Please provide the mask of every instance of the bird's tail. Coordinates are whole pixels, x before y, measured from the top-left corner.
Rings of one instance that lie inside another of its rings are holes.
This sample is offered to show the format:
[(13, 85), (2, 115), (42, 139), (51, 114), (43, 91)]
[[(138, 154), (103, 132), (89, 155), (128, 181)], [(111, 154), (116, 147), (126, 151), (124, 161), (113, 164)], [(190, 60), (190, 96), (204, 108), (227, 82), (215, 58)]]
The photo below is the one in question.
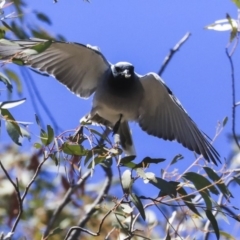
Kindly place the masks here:
[(131, 132), (127, 121), (123, 121), (122, 123), (121, 121), (118, 131), (119, 136), (120, 134), (120, 141), (124, 151), (127, 156), (136, 156), (136, 153), (134, 145), (132, 138)]

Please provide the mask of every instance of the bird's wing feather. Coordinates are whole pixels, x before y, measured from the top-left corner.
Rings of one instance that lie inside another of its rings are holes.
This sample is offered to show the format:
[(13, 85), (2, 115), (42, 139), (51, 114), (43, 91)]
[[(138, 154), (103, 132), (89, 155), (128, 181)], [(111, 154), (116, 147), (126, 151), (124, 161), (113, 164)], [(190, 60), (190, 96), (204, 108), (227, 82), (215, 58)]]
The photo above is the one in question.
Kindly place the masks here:
[[(24, 60), (24, 64), (28, 65), (35, 69), (53, 76), (78, 96), (87, 98), (94, 92), (99, 81), (101, 81), (110, 70), (110, 65), (105, 58), (96, 48), (75, 43), (57, 42), (52, 42), (50, 46), (45, 51), (35, 54), (25, 50), (30, 49), (40, 43), (46, 42), (48, 40), (35, 39), (33, 40), (22, 40), (16, 41), (0, 40), (0, 57), (3, 59), (8, 59), (14, 56)], [(17, 53), (26, 51), (26, 55)]]
[(149, 134), (162, 138), (166, 140), (176, 140), (184, 146), (191, 150), (192, 150), (199, 154), (202, 154), (205, 159), (209, 161), (212, 160), (216, 165), (216, 160), (220, 161), (219, 159), (219, 155), (207, 139), (205, 134), (199, 130), (197, 126), (184, 109), (181, 105), (177, 98), (173, 95), (171, 91), (157, 74), (153, 73), (150, 73), (140, 78), (145, 94), (141, 106), (139, 110), (139, 117), (138, 121), (141, 128)]

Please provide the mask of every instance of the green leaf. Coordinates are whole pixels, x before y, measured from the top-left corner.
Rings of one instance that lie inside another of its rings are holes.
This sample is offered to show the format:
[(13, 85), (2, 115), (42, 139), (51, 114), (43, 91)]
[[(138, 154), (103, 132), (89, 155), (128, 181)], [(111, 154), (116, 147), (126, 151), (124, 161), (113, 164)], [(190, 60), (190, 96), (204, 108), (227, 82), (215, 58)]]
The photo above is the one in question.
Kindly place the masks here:
[(42, 147), (43, 146), (39, 143), (34, 143), (34, 147), (37, 149), (41, 149)]
[(172, 197), (176, 197), (177, 193), (177, 191), (176, 190), (179, 183), (171, 181), (172, 182), (167, 182), (167, 181), (163, 179), (158, 177), (153, 177), (155, 178), (149, 179), (149, 183), (150, 183), (156, 187), (161, 190), (159, 194), (159, 196), (163, 196), (168, 195)]
[(12, 63), (13, 63), (20, 66), (24, 66), (25, 65), (23, 60), (21, 59), (14, 58), (12, 59)]
[(12, 101), (10, 101), (0, 102), (0, 109), (9, 109), (17, 106), (25, 102), (26, 100), (25, 98), (23, 99)]
[(211, 223), (212, 226), (215, 232), (217, 238), (218, 240), (220, 236), (218, 224), (214, 216), (210, 210), (206, 210), (205, 212), (207, 217)]
[(7, 109), (1, 109), (1, 113), (3, 117), (4, 116), (6, 122), (6, 126), (7, 132), (8, 134), (11, 138), (16, 144), (21, 145), (21, 143), (19, 141), (20, 137), (22, 137), (22, 133), (18, 124), (15, 120), (13, 116), (11, 114)]
[(127, 157), (123, 157), (121, 160), (121, 164), (124, 165), (127, 163), (131, 162), (137, 157), (133, 156), (125, 156)]
[(91, 149), (92, 150), (87, 151), (85, 160), (84, 161), (84, 165), (86, 165), (89, 161), (89, 160), (93, 158), (93, 156), (98, 155), (100, 155), (105, 156), (106, 154), (106, 150), (102, 147), (97, 146)]
[(83, 148), (83, 146), (67, 142), (65, 142), (62, 146), (62, 148), (61, 148), (63, 152), (70, 155), (84, 156), (89, 152)]
[(59, 164), (59, 160), (56, 155), (58, 152), (56, 152), (49, 154), (49, 157), (54, 161), (56, 166), (60, 165)]
[(122, 186), (125, 193), (129, 193), (131, 191), (132, 181), (133, 181), (131, 175), (131, 171), (127, 169), (128, 170), (126, 170), (122, 173), (121, 180)]
[(201, 189), (203, 189), (210, 190), (213, 194), (218, 195), (219, 193), (219, 192), (215, 186), (207, 179), (201, 175), (194, 172), (188, 172), (182, 177), (192, 182), (196, 188), (197, 190), (201, 191)]
[(43, 145), (47, 146), (48, 144), (47, 145), (48, 140), (48, 136), (46, 132), (42, 129), (40, 131), (40, 138)]
[(12, 92), (12, 87), (13, 89), (11, 82), (8, 78), (8, 77), (4, 75), (4, 74), (0, 72), (0, 81), (4, 83), (7, 87), (7, 89), (10, 91), (8, 92)]
[(18, 145), (20, 146), (22, 145), (19, 140), (20, 140), (21, 136), (20, 129), (17, 123), (8, 121), (4, 122), (6, 123), (6, 127), (8, 135), (10, 136), (13, 141), (14, 142)]
[(220, 235), (224, 237), (225, 239), (230, 240), (236, 240), (235, 237), (234, 237), (228, 233), (224, 232), (225, 231), (220, 231)]
[(134, 156), (125, 156), (127, 157), (123, 157), (120, 162), (121, 166), (125, 166), (132, 169), (136, 168), (137, 165), (136, 164), (132, 162), (136, 157)]
[(39, 117), (35, 114), (35, 119), (37, 124), (41, 129), (41, 125)]
[(167, 159), (159, 158), (155, 158), (145, 157), (141, 162), (136, 165), (137, 168), (145, 168), (149, 166), (149, 164), (153, 163), (156, 164), (157, 164), (166, 160)]
[(1, 21), (4, 26), (11, 31), (13, 31), (13, 30), (6, 22), (2, 20), (3, 21)]
[(5, 36), (5, 30), (4, 29), (0, 29), (0, 39), (4, 38)]
[(47, 133), (48, 137), (47, 141), (47, 145), (51, 144), (54, 138), (54, 132), (53, 128), (49, 125), (47, 125)]
[(51, 21), (49, 17), (43, 13), (38, 12), (34, 12), (36, 13), (36, 17), (40, 20), (50, 25), (51, 25)]
[(8, 69), (4, 69), (5, 74), (9, 77), (7, 78), (9, 78), (14, 81), (17, 86), (17, 91), (19, 94), (22, 93), (22, 84), (17, 74), (13, 71)]
[(218, 188), (227, 199), (230, 197), (233, 197), (231, 193), (226, 186), (223, 181), (212, 169), (208, 167), (204, 167), (204, 169), (210, 179), (215, 182), (220, 182), (215, 185), (218, 187)]
[(228, 13), (227, 15), (226, 13), (226, 18), (227, 18), (230, 25), (231, 25), (232, 29), (230, 36), (230, 42), (232, 42), (232, 41), (237, 35), (238, 31), (237, 27), (233, 24), (233, 20)]
[(98, 156), (94, 158), (92, 162), (88, 165), (88, 169), (94, 168), (95, 166), (102, 163), (106, 160), (106, 156)]
[(130, 193), (130, 198), (131, 200), (138, 210), (144, 221), (145, 221), (146, 218), (144, 208), (141, 201), (138, 197), (138, 196), (133, 193)]
[(47, 40), (49, 41), (42, 42), (38, 44), (37, 44), (30, 48), (31, 49), (35, 50), (36, 51), (38, 52), (36, 53), (41, 53), (51, 46), (52, 42), (52, 40)]
[(240, 0), (232, 0), (233, 3), (239, 8), (240, 8)]
[(212, 208), (212, 202), (209, 196), (209, 194), (207, 190), (203, 190), (205, 191), (201, 191), (199, 192), (203, 199), (205, 203), (208, 210), (211, 210)]
[(201, 217), (200, 213), (198, 211), (195, 206), (192, 202), (192, 201), (191, 197), (192, 198), (191, 194), (190, 196), (186, 196), (188, 195), (186, 191), (183, 187), (179, 188), (178, 187), (177, 191), (181, 196), (181, 198), (190, 210), (191, 210), (197, 215)]
[(171, 162), (170, 165), (172, 165), (176, 163), (180, 160), (184, 159), (184, 157), (180, 154), (179, 154), (175, 156)]
[(226, 116), (223, 120), (222, 124), (224, 128), (225, 124), (226, 125), (228, 121), (228, 117)]

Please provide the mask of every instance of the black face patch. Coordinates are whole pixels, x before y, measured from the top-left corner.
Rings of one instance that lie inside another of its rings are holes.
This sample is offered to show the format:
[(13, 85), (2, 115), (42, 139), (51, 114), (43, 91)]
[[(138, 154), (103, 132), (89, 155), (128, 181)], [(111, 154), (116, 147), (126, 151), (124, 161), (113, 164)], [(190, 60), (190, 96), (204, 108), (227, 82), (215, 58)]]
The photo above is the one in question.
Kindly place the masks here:
[[(117, 91), (127, 92), (131, 90), (134, 85), (135, 81), (134, 67), (131, 65), (123, 65), (125, 64), (118, 66), (114, 66), (113, 72), (112, 73), (112, 77), (109, 79), (108, 84), (110, 88), (114, 91), (119, 92)], [(126, 77), (126, 73), (128, 76), (129, 77)], [(127, 70), (127, 73), (125, 72), (123, 72)]]

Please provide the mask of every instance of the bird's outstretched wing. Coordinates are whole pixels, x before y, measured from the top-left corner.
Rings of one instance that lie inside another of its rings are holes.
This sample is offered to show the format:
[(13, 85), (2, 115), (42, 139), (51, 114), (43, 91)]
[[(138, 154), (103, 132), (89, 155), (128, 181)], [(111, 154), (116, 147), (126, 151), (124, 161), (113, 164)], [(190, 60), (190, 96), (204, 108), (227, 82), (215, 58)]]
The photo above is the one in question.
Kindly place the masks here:
[(86, 46), (81, 44), (52, 41), (49, 47), (45, 50), (39, 53), (33, 49), (39, 44), (45, 43), (48, 41), (40, 39), (9, 41), (1, 38), (0, 43), (0, 58), (3, 60), (7, 60), (12, 58), (17, 59), (22, 59), (24, 64), (30, 66), (35, 69), (53, 76), (77, 95), (84, 98), (88, 98), (95, 90), (99, 81), (101, 81), (105, 76), (105, 74), (109, 74), (110, 69), (110, 65), (102, 54), (98, 50), (96, 47)]
[(140, 80), (143, 86), (145, 94), (139, 112), (139, 117), (138, 121), (141, 128), (149, 134), (168, 140), (176, 140), (184, 146), (191, 150), (203, 155), (203, 156), (207, 161), (211, 161), (217, 165), (216, 160), (220, 162), (219, 155), (218, 153), (210, 143), (204, 133), (199, 130), (197, 126), (181, 105), (177, 98), (173, 95), (171, 91), (157, 74), (153, 73), (150, 73), (140, 78)]

